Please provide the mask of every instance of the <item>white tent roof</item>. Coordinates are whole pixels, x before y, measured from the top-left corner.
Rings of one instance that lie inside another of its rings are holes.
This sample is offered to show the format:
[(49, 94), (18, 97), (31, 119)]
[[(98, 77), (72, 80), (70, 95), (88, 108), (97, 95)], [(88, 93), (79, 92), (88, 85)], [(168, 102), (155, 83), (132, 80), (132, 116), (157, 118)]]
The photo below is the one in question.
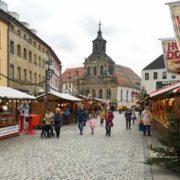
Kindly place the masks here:
[[(75, 97), (68, 94), (61, 93), (54, 91), (53, 92), (52, 90), (48, 93), (54, 95), (60, 98), (72, 101), (83, 101), (80, 99)], [(43, 94), (37, 97), (37, 98), (45, 95)]]
[(22, 92), (9, 87), (6, 87), (0, 86), (0, 98), (15, 99), (36, 99), (36, 97), (32, 96)]

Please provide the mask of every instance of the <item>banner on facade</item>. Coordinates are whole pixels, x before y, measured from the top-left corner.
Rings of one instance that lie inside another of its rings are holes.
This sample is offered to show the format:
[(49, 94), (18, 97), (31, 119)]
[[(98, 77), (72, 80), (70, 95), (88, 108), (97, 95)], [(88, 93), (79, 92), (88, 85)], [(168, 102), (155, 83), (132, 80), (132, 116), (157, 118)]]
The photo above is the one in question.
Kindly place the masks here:
[(16, 126), (12, 126), (1, 128), (0, 129), (0, 137), (4, 136), (18, 132), (19, 132), (18, 127), (18, 125), (14, 125)]
[(173, 2), (169, 3), (165, 3), (169, 5), (170, 13), (173, 26), (175, 37), (179, 51), (180, 49), (180, 2)]
[(180, 74), (180, 51), (178, 49), (177, 44), (175, 40), (175, 38), (168, 38), (166, 39), (159, 39), (161, 40), (163, 52), (164, 58), (165, 63), (167, 71), (170, 72), (177, 74)]

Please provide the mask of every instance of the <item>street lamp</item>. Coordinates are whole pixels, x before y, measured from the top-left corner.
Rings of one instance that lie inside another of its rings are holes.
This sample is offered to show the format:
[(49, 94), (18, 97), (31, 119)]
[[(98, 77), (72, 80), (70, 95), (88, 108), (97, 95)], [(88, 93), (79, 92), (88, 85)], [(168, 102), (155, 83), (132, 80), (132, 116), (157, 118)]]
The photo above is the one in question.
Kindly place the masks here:
[(45, 111), (47, 110), (48, 106), (48, 87), (50, 87), (49, 83), (47, 82), (50, 80), (54, 73), (54, 70), (49, 68), (51, 67), (49, 66), (51, 66), (53, 61), (51, 61), (51, 59), (46, 56), (48, 55), (44, 54), (45, 60), (46, 58), (45, 63), (45, 93), (44, 97), (45, 107)]

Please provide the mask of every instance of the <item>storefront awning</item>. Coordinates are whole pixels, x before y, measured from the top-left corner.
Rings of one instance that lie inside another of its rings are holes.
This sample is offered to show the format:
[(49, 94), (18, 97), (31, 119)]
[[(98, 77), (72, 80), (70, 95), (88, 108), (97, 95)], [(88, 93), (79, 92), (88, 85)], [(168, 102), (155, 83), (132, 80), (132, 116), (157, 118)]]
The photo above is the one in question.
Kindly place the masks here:
[(80, 97), (88, 100), (92, 100), (93, 99), (86, 96), (82, 95), (77, 95)]
[(172, 84), (159, 89), (155, 91), (151, 92), (147, 95), (149, 95), (149, 97), (153, 97), (160, 94), (170, 91), (171, 91), (180, 87), (180, 82), (179, 82)]
[(29, 99), (34, 100), (37, 98), (33, 96), (27, 94), (14, 89), (13, 88), (0, 86), (0, 98), (15, 99)]
[(93, 97), (93, 99), (97, 101), (102, 102), (102, 99), (96, 98)]
[[(51, 94), (62, 99), (68, 100), (71, 101), (83, 101), (80, 99), (75, 97), (68, 94), (60, 93), (55, 91), (51, 91), (47, 94)], [(46, 94), (42, 94), (42, 95), (36, 97), (38, 98), (43, 96)]]

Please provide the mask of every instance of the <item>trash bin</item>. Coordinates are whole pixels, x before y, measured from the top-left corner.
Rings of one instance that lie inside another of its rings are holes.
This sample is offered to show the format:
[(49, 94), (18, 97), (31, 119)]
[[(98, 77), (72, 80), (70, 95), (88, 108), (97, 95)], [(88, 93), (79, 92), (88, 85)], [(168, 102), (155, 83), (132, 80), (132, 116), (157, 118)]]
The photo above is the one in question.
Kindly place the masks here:
[(33, 128), (35, 126), (39, 126), (40, 124), (40, 114), (33, 114), (32, 118), (32, 122)]

